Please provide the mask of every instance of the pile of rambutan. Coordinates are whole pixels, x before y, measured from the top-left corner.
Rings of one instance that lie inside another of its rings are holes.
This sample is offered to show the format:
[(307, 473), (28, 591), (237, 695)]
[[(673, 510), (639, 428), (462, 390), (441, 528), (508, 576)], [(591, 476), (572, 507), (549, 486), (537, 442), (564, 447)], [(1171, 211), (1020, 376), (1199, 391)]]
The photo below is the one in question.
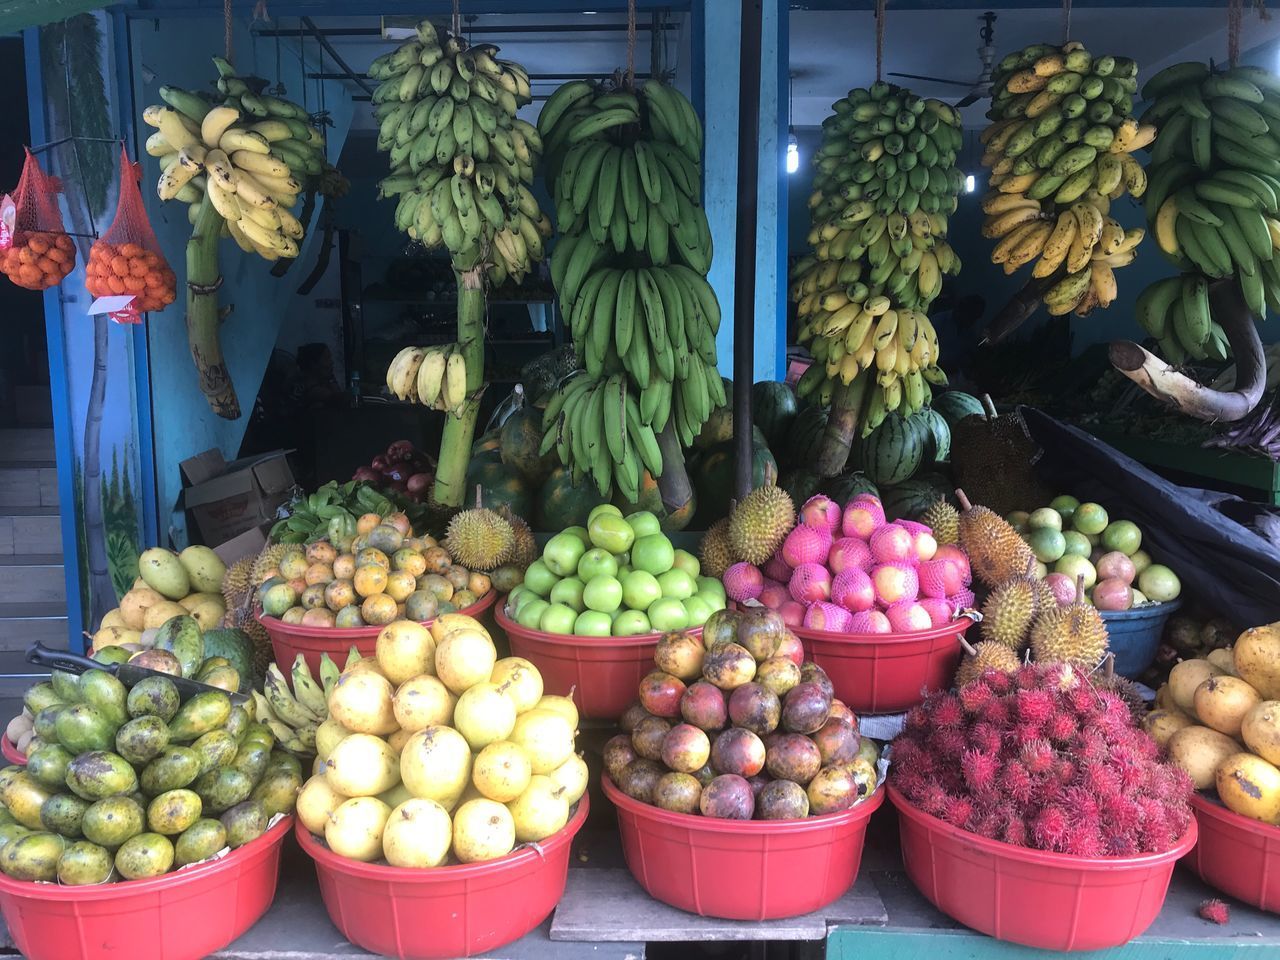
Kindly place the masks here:
[(950, 824), (989, 839), (1042, 850), (1090, 857), (1129, 856), (1166, 851), (1179, 841), (1190, 825), (1192, 782), (1178, 766), (1162, 761), (1157, 744), (1134, 723), (1130, 710), (1119, 696), (1096, 688), (1081, 670), (1068, 664), (1027, 664), (1011, 675), (991, 670), (958, 691), (935, 694), (907, 714), (904, 731), (892, 743), (890, 783), (915, 807)]

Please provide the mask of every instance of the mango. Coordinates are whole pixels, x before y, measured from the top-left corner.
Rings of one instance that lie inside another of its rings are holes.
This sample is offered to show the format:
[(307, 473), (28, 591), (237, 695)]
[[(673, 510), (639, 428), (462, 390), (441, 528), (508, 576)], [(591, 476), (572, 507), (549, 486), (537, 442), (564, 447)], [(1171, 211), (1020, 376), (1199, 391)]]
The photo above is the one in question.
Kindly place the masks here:
[(44, 681), (29, 687), (25, 692), (23, 698), (24, 705), (33, 716), (46, 707), (64, 703), (65, 699), (58, 694), (52, 682)]
[(144, 585), (140, 587), (135, 586), (122, 597), (119, 609), (120, 615), (125, 625), (130, 629), (140, 631), (144, 629), (147, 611), (153, 606), (165, 600), (159, 593)]
[(141, 833), (126, 841), (117, 852), (115, 858), (115, 866), (122, 876), (131, 880), (161, 876), (172, 868), (175, 856), (173, 844), (165, 837), (156, 833)]
[(43, 804), (53, 795), (52, 791), (38, 783), (29, 773), (20, 772), (7, 780), (0, 792), (0, 799), (19, 823), (31, 830), (39, 830), (43, 828), (40, 813)]
[(243, 740), (251, 721), (250, 716), (243, 705), (233, 705), (230, 714), (222, 729), (239, 742)]
[(162, 625), (157, 636), (154, 649), (172, 652), (177, 658), (181, 666), (182, 676), (194, 678), (198, 672), (204, 659), (204, 648), (200, 626), (193, 617), (186, 615), (172, 617)]
[(65, 784), (67, 769), (73, 758), (72, 754), (56, 742), (44, 743), (43, 745), (28, 754), (27, 773), (42, 785), (51, 789), (61, 789)]
[(86, 839), (105, 847), (115, 849), (144, 830), (145, 814), (141, 805), (131, 797), (116, 796), (93, 803), (85, 812), (81, 825), (81, 829)]
[(233, 849), (244, 845), (258, 838), (266, 831), (268, 816), (262, 804), (257, 801), (250, 800), (235, 805), (222, 814), (220, 820), (227, 833), (227, 843)]
[(280, 770), (288, 771), (297, 775), (301, 781), (303, 774), (301, 761), (294, 755), (284, 750), (272, 750), (266, 772), (268, 774)]
[(226, 566), (213, 550), (206, 546), (192, 545), (183, 550), (179, 555), (178, 559), (188, 575), (190, 590), (208, 593), (216, 593), (221, 590), (223, 580), (226, 570)]
[(41, 807), (41, 822), (44, 829), (71, 839), (79, 838), (82, 834), (82, 824), (84, 816), (90, 805), (87, 801), (71, 794), (63, 793), (52, 796)]
[(0, 853), (0, 869), (8, 876), (18, 880), (51, 882), (57, 879), (57, 864), (67, 844), (62, 836), (47, 832), (34, 832), (7, 845)]
[(242, 772), (229, 768), (221, 768), (202, 775), (192, 784), (192, 788), (200, 797), (206, 809), (214, 814), (220, 814), (248, 799), (254, 787), (254, 781)]
[(6, 845), (17, 839), (33, 832), (32, 830), (16, 822), (0, 826), (0, 855)]
[(144, 636), (147, 631), (158, 629), (171, 619), (188, 615), (187, 611), (179, 604), (173, 601), (163, 600), (148, 609), (144, 617)]
[(117, 677), (103, 670), (88, 670), (80, 678), (79, 686), (83, 702), (90, 704), (114, 726), (119, 727), (129, 719), (127, 704), (128, 691)]
[(207, 859), (227, 846), (227, 833), (220, 821), (206, 818), (198, 820), (180, 835), (175, 844), (175, 865), (179, 867)]
[(96, 750), (106, 750), (113, 746), (116, 726), (95, 707), (89, 703), (72, 704), (61, 710), (56, 719), (55, 730), (58, 741), (73, 755)]
[(81, 840), (67, 846), (59, 858), (57, 865), (57, 880), (64, 885), (89, 885), (101, 883), (107, 880), (113, 868), (113, 858), (105, 848), (89, 841)]
[(229, 718), (231, 710), (230, 698), (223, 692), (210, 691), (198, 694), (181, 706), (177, 714), (169, 723), (170, 737), (173, 742), (193, 741), (209, 731), (221, 728)]
[(107, 612), (103, 617), (99, 625), (99, 629), (110, 627), (128, 627), (119, 608), (115, 608)]
[(176, 714), (180, 706), (180, 697), (174, 684), (164, 677), (149, 677), (134, 685), (129, 692), (127, 700), (127, 708), (131, 717), (156, 716), (167, 724)]
[(56, 670), (51, 673), (50, 682), (56, 695), (63, 701), (69, 703), (80, 702), (82, 698), (80, 691), (80, 676), (69, 672)]
[(235, 738), (224, 729), (211, 731), (201, 736), (190, 747), (200, 758), (200, 775), (227, 765), (235, 758), (240, 747)]
[(149, 587), (164, 597), (175, 601), (188, 595), (192, 590), (191, 579), (187, 569), (178, 556), (165, 549), (157, 547), (146, 550), (139, 558), (139, 572), (141, 577)]
[(138, 778), (132, 766), (122, 756), (106, 751), (92, 751), (78, 756), (69, 764), (66, 781), (68, 787), (79, 796), (92, 802), (113, 796), (132, 793), (138, 786)]
[(277, 770), (266, 774), (250, 794), (250, 799), (261, 803), (269, 818), (279, 813), (289, 813), (294, 809), (298, 792), (302, 784), (302, 780), (300, 774), (287, 770)]
[(95, 651), (110, 647), (141, 643), (141, 632), (125, 626), (104, 626), (92, 635), (91, 646)]
[(68, 705), (59, 703), (45, 708), (36, 713), (33, 720), (33, 730), (36, 736), (45, 742), (57, 742), (56, 723), (59, 714)]
[(197, 822), (200, 818), (203, 807), (200, 797), (193, 791), (186, 789), (176, 789), (161, 794), (151, 801), (147, 809), (147, 824), (150, 831), (166, 835), (179, 835)]
[(123, 725), (117, 733), (115, 743), (116, 751), (132, 764), (139, 765), (146, 764), (158, 757), (169, 744), (169, 732), (167, 724), (158, 716), (139, 716)]
[(235, 769), (246, 775), (252, 782), (256, 783), (263, 777), (270, 759), (271, 749), (255, 742), (248, 744), (242, 745), (229, 765), (231, 769)]
[(144, 794), (155, 796), (167, 791), (188, 786), (198, 777), (200, 768), (200, 757), (191, 747), (170, 746), (144, 768), (140, 778), (141, 788)]
[(111, 646), (95, 649), (91, 658), (103, 664), (116, 664), (128, 662), (131, 658), (134, 651), (132, 645), (128, 646)]

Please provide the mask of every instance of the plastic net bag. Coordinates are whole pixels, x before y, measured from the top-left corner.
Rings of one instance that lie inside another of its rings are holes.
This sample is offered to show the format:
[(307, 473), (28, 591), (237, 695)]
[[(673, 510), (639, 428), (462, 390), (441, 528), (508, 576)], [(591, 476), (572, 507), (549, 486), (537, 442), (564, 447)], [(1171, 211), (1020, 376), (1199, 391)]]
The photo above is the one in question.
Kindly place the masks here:
[(0, 230), (0, 269), (17, 285), (34, 290), (45, 290), (60, 283), (73, 269), (76, 259), (76, 247), (64, 229), (57, 197), (61, 190), (60, 180), (45, 173), (32, 153), (27, 149), (23, 170), (9, 210), (9, 197), (4, 204), (3, 226)]
[(86, 270), (86, 289), (96, 297), (131, 295), (135, 297), (132, 307), (137, 313), (159, 311), (175, 301), (177, 278), (160, 251), (159, 245), (146, 213), (139, 187), (141, 167), (131, 161), (121, 147), (119, 197), (114, 219), (106, 232), (92, 245)]

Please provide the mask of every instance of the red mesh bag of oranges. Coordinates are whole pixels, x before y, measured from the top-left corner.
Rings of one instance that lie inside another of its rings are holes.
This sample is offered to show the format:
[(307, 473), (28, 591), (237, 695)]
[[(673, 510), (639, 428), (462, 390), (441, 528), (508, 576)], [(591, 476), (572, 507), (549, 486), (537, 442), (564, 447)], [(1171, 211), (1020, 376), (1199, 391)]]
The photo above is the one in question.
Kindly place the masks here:
[(28, 148), (19, 184), (13, 197), (13, 220), (0, 235), (0, 268), (12, 282), (27, 289), (43, 290), (59, 284), (73, 269), (76, 259), (76, 248), (64, 229), (57, 199), (61, 186), (59, 179), (45, 173)]
[(120, 163), (121, 173), (118, 204), (111, 226), (91, 247), (86, 272), (86, 289), (96, 297), (134, 295), (133, 309), (140, 313), (158, 311), (174, 302), (176, 295), (176, 276), (160, 252), (157, 240), (146, 213), (139, 187), (141, 166), (130, 161), (122, 148)]

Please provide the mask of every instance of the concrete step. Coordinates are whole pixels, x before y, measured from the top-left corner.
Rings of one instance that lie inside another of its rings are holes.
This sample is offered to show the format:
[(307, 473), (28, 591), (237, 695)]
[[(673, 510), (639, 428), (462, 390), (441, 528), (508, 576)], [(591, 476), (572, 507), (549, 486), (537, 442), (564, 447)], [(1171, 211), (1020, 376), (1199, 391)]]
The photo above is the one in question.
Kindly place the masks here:
[(48, 507), (57, 508), (59, 504), (58, 486), (56, 466), (44, 464), (40, 461), (21, 461), (19, 466), (14, 461), (0, 461), (0, 513), (8, 512), (4, 508), (17, 507)]
[(63, 562), (60, 556), (37, 556), (30, 557), (0, 557), (0, 604), (55, 604), (66, 603), (66, 594)]
[(65, 607), (57, 604), (0, 604), (0, 652), (11, 651), (24, 651), (31, 642), (37, 641), (47, 646), (66, 649), (69, 637)]
[(52, 464), (55, 460), (55, 456), (53, 430), (45, 428), (12, 428), (0, 430), (0, 462), (9, 463), (17, 461), (39, 461)]
[(61, 522), (58, 507), (0, 507), (0, 556), (28, 556), (38, 554), (62, 556)]

